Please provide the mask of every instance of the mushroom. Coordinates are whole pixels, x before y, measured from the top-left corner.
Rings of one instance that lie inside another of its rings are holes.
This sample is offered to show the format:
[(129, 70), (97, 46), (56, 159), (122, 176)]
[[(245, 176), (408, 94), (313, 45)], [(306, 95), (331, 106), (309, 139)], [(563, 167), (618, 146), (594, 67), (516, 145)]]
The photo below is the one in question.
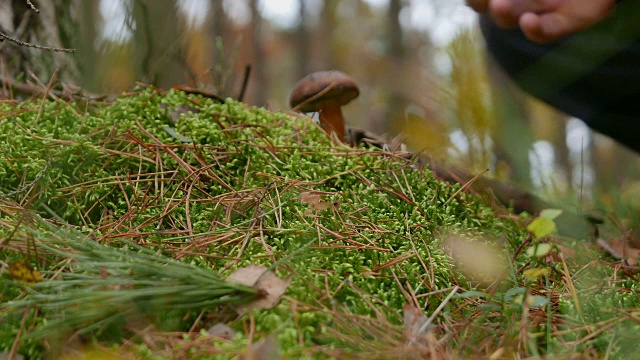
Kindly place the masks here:
[(345, 135), (345, 122), (340, 107), (348, 103), (359, 95), (359, 90), (355, 80), (343, 72), (332, 70), (312, 73), (299, 81), (294, 87), (289, 99), (291, 107), (295, 110), (306, 112), (319, 112), (321, 126), (328, 134), (335, 133), (340, 141), (344, 141)]

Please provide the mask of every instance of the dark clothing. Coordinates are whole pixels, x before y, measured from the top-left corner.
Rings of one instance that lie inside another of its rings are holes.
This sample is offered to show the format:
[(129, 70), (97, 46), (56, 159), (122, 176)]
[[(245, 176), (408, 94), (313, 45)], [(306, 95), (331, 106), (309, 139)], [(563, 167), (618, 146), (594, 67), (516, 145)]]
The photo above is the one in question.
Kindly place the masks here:
[(618, 4), (610, 17), (587, 30), (567, 37), (551, 45), (541, 45), (530, 42), (519, 29), (507, 30), (496, 27), (487, 16), (481, 17), (481, 28), (491, 55), (510, 77), (522, 88), (536, 97), (565, 112), (584, 121), (593, 129), (610, 137), (640, 153), (640, 1), (625, 1)]

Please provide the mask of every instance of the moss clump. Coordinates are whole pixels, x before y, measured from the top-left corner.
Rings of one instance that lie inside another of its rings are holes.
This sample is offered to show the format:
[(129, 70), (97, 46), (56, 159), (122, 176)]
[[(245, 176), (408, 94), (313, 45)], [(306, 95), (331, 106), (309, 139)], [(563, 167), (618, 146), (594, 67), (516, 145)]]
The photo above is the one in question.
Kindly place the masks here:
[[(344, 321), (354, 315), (387, 324), (397, 336), (404, 305), (411, 300), (407, 294), (423, 295), (466, 282), (452, 270), (451, 261), (438, 246), (444, 233), (470, 233), (485, 237), (504, 237), (517, 247), (526, 234), (510, 222), (495, 218), (492, 210), (475, 199), (456, 192), (458, 187), (435, 180), (426, 170), (415, 170), (410, 163), (375, 150), (353, 149), (334, 144), (307, 119), (247, 106), (229, 99), (222, 103), (173, 91), (165, 93), (146, 90), (106, 105), (82, 110), (77, 104), (60, 102), (8, 104), (0, 105), (0, 179), (0, 195), (24, 189), (7, 200), (44, 214), (43, 204), (81, 231), (105, 243), (122, 237), (201, 267), (207, 267), (224, 274), (249, 263), (275, 265), (279, 275), (292, 277), (287, 296), (273, 309), (255, 311), (252, 315), (257, 337), (272, 333), (287, 355), (302, 356), (312, 349), (328, 354), (336, 349), (353, 350), (355, 345), (346, 340)], [(209, 322), (230, 321), (240, 333), (231, 348), (247, 343), (248, 315), (235, 320), (215, 309), (207, 309)], [(0, 351), (10, 347), (21, 317), (8, 318), (0, 333)], [(446, 293), (438, 293), (422, 300), (427, 315), (439, 305)], [(371, 336), (362, 324), (352, 330), (364, 339)], [(3, 296), (9, 300), (16, 296), (15, 289), (4, 287)], [(2, 250), (7, 261), (16, 257), (16, 251)], [(449, 316), (461, 318), (476, 310), (469, 309)], [(2, 226), (2, 238), (13, 231), (11, 226)], [(197, 314), (183, 315), (192, 320)]]

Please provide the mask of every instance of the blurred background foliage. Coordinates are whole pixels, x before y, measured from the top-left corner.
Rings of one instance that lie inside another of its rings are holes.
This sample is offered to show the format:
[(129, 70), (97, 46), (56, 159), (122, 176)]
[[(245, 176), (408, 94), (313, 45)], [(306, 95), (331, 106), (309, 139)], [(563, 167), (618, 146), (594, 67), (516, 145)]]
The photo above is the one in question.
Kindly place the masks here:
[[(50, 46), (78, 48), (78, 54), (52, 53), (17, 46), (7, 41), (0, 43), (0, 67), (4, 98), (21, 98), (20, 94), (12, 94), (6, 79), (47, 83), (57, 68), (57, 78), (64, 84), (80, 86), (90, 92), (118, 94), (130, 89), (139, 81), (165, 88), (181, 84), (201, 87), (222, 96), (238, 97), (245, 68), (249, 64), (252, 69), (244, 102), (277, 110), (286, 110), (288, 95), (294, 83), (309, 72), (336, 68), (349, 73), (359, 82), (362, 96), (344, 109), (349, 124), (391, 137), (400, 135), (413, 150), (422, 151), (477, 172), (489, 169), (490, 176), (513, 181), (548, 198), (562, 199), (584, 209), (598, 208), (632, 218), (640, 206), (639, 157), (606, 137), (591, 133), (579, 120), (569, 118), (518, 91), (487, 58), (475, 23), (476, 15), (459, 0), (54, 0), (39, 3), (40, 14), (28, 10), (26, 2), (3, 0), (0, 4), (0, 30), (21, 40)], [(626, 199), (629, 206), (620, 209), (620, 198)]]

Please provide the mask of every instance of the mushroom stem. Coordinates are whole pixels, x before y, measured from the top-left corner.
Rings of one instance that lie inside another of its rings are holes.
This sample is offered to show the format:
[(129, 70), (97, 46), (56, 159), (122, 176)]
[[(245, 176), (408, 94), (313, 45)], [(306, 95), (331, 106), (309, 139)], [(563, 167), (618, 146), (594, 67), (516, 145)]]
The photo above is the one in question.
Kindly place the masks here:
[(341, 109), (337, 104), (332, 106), (328, 106), (321, 109), (319, 119), (322, 127), (329, 135), (333, 132), (335, 133), (340, 141), (344, 141), (345, 133), (345, 124)]

